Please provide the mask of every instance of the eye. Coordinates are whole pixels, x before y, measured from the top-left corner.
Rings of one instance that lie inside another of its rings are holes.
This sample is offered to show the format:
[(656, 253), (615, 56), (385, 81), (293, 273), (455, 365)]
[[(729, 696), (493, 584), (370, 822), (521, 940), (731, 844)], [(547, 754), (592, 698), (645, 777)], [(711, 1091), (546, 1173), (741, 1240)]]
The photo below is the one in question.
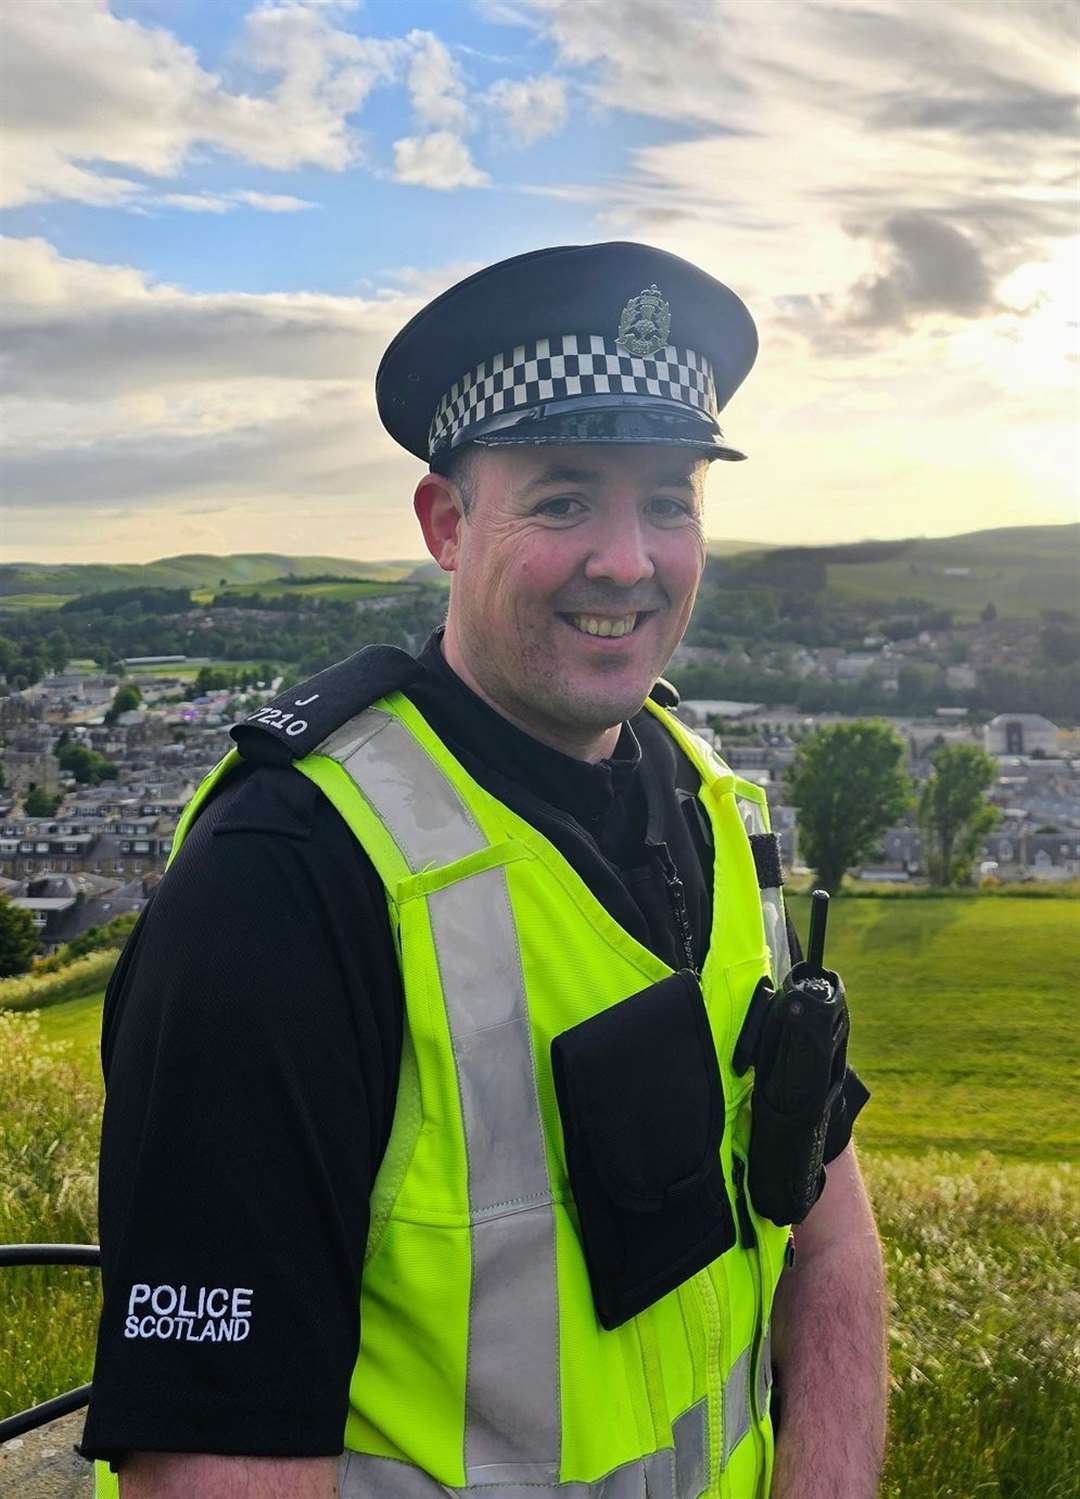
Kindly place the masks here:
[(535, 507), (534, 514), (543, 515), (556, 519), (571, 518), (580, 510), (584, 508), (581, 502), (572, 496), (558, 496), (545, 500)]
[(692, 514), (692, 507), (689, 502), (670, 496), (654, 496), (648, 502), (648, 508), (661, 519), (678, 519)]

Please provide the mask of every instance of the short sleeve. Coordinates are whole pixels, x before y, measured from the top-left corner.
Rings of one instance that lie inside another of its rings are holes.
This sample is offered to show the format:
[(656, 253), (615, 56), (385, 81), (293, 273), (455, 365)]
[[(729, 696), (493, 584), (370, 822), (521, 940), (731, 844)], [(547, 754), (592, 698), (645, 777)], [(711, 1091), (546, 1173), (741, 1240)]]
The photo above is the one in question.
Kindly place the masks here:
[(400, 1054), (403, 1003), (382, 885), (358, 843), (320, 792), (292, 768), (241, 769), (199, 818), (132, 935), (106, 995), (103, 1040), (106, 1097), (100, 1171), (100, 1222), (104, 1302), (83, 1454), (115, 1459), (131, 1449), (283, 1456), (334, 1455), (342, 1450), (350, 1377), (359, 1340), (359, 1292), (371, 1186), (388, 1136)]

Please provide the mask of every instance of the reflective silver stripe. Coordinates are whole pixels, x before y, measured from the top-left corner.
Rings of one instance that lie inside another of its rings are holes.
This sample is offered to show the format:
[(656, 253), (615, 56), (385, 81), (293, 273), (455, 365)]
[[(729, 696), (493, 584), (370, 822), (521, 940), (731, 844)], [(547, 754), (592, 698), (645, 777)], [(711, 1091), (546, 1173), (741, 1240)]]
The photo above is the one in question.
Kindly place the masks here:
[(673, 1424), (676, 1476), (675, 1490), (677, 1499), (699, 1499), (706, 1489), (708, 1473), (707, 1427), (707, 1402), (703, 1399), (679, 1416)]
[(468, 1496), (472, 1499), (542, 1499), (546, 1496), (552, 1499), (699, 1499), (706, 1489), (707, 1457), (706, 1400), (702, 1400), (682, 1414), (673, 1425), (674, 1446), (622, 1465), (596, 1481), (559, 1483), (557, 1478), (543, 1485), (511, 1481), (479, 1482), (463, 1488), (445, 1486), (421, 1470), (395, 1460), (346, 1451), (339, 1464), (340, 1499), (436, 1499), (440, 1496)]
[(782, 894), (778, 888), (761, 888), (760, 895), (766, 940), (770, 951), (773, 981), (778, 989), (783, 983), (791, 969), (791, 957)]
[[(427, 900), (455, 1061), (464, 1123), (472, 1236), (472, 1265), (464, 1459), (468, 1484), (545, 1486), (557, 1482), (562, 1450), (554, 1219), (519, 950), (504, 869), (498, 866), (438, 889)], [(453, 786), (405, 726), (381, 710), (369, 709), (327, 738), (319, 752), (336, 758), (383, 822), (412, 872), (454, 862), (487, 847), (487, 841)], [(411, 1475), (401, 1482), (415, 1482), (408, 1465), (392, 1464), (392, 1471)], [(402, 1487), (401, 1494), (441, 1491)], [(381, 1487), (371, 1493), (400, 1492)]]
[[(760, 889), (760, 897), (765, 935), (771, 958), (773, 983), (778, 987), (783, 983), (791, 967), (791, 957), (786, 924), (782, 892), (773, 886)], [(749, 837), (768, 832), (763, 808), (750, 798), (738, 796), (737, 802), (741, 818)]]
[(762, 1341), (757, 1372), (756, 1387), (756, 1415), (759, 1420), (764, 1418), (767, 1410), (769, 1395), (773, 1383), (771, 1351), (771, 1321), (766, 1325)]
[(368, 709), (328, 737), (316, 751), (338, 761), (370, 802), (415, 873), (420, 868), (449, 863), (487, 846), (472, 816), (451, 785), (404, 726), (382, 710)]
[(750, 1411), (751, 1349), (747, 1348), (736, 1361), (724, 1384), (723, 1397), (723, 1449), (721, 1457), (721, 1467), (726, 1468), (732, 1453), (750, 1429)]

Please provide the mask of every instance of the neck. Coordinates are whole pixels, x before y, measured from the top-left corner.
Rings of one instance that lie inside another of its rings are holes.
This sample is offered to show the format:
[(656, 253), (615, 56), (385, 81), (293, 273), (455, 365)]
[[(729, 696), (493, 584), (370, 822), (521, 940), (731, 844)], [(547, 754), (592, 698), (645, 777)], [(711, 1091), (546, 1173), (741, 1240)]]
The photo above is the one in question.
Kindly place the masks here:
[(461, 651), (458, 642), (447, 629), (441, 640), (441, 650), (446, 662), (458, 677), (491, 708), (516, 727), (546, 745), (573, 758), (593, 764), (613, 754), (622, 727), (618, 724), (604, 730), (576, 729), (569, 725), (553, 725), (548, 721), (530, 717), (526, 704), (518, 704), (512, 709), (488, 692), (471, 670)]

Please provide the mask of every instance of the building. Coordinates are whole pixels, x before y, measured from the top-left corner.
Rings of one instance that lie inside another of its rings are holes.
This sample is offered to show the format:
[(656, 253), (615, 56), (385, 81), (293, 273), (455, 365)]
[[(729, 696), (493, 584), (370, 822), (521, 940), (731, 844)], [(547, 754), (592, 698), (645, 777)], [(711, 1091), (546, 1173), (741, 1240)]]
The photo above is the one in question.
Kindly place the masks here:
[(1080, 877), (1080, 827), (1053, 833), (1032, 832), (1024, 825), (993, 833), (988, 839), (983, 849), (984, 860), (996, 865), (995, 874), (1003, 880), (1032, 879), (1043, 881), (1070, 881)]
[(7, 892), (13, 904), (29, 911), (46, 955), (74, 940), (92, 928), (106, 925), (119, 915), (139, 912), (147, 902), (160, 877), (155, 873), (123, 884), (119, 880), (90, 875), (45, 875), (9, 887)]
[(986, 724), (983, 731), (984, 745), (989, 754), (1017, 756), (1038, 754), (1055, 757), (1058, 753), (1059, 729), (1055, 724), (1038, 714), (998, 714)]
[(60, 791), (60, 767), (57, 757), (47, 750), (23, 750), (5, 749), (3, 755), (4, 776), (8, 791), (13, 791), (20, 800), (35, 786), (50, 794)]

